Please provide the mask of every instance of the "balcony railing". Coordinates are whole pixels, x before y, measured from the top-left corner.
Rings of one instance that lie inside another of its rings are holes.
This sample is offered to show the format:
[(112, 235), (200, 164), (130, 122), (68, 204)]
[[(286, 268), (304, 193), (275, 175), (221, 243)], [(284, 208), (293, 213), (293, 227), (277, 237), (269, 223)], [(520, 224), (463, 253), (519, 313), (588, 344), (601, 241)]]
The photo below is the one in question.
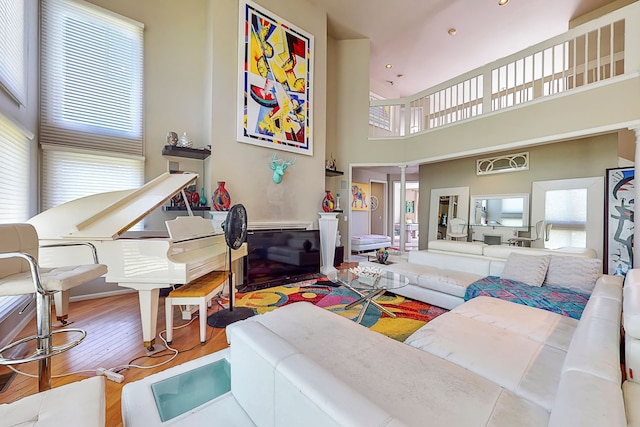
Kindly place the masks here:
[(634, 36), (640, 26), (640, 2), (636, 2), (573, 29), (559, 36), (477, 69), (437, 86), (407, 98), (386, 100), (382, 99), (371, 99), (369, 115), (369, 138), (390, 138), (405, 137), (439, 128), (485, 114), (499, 111), (544, 98), (568, 92), (640, 70), (640, 39)]

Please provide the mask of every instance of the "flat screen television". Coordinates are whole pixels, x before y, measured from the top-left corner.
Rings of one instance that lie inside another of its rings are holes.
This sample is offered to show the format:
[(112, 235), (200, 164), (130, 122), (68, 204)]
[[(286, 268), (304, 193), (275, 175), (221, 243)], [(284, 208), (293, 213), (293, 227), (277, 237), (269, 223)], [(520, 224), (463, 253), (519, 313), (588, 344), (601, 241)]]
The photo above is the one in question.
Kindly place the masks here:
[(248, 255), (245, 259), (244, 287), (241, 291), (246, 291), (266, 288), (318, 277), (320, 276), (320, 241), (319, 230), (258, 230), (247, 232), (247, 245)]

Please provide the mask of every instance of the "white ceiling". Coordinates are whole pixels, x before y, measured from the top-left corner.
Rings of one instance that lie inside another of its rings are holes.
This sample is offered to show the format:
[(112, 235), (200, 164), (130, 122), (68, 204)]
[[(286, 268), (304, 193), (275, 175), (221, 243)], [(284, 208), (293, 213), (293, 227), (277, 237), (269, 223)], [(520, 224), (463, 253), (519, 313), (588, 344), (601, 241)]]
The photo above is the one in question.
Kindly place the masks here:
[[(615, 1), (611, 0), (510, 0), (507, 5), (499, 7), (496, 0), (309, 0), (317, 7), (327, 12), (329, 35), (337, 39), (369, 38), (370, 42), (370, 64), (371, 90), (387, 98), (403, 97), (414, 94), (461, 74), (567, 31), (571, 20)], [(457, 32), (455, 36), (448, 35), (449, 28), (455, 28)], [(394, 65), (391, 69), (384, 68), (387, 63)], [(398, 74), (405, 75), (399, 79)]]

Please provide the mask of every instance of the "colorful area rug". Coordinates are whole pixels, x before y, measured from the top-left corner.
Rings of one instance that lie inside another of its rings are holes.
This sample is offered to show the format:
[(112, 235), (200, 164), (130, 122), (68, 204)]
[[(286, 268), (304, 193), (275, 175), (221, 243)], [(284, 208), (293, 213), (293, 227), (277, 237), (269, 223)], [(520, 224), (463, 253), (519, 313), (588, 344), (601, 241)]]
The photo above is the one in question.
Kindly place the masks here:
[[(305, 301), (309, 302), (355, 321), (360, 312), (361, 305), (346, 311), (345, 306), (359, 298), (356, 294), (344, 287), (338, 287), (330, 282), (325, 278), (321, 278), (298, 283), (249, 292), (236, 295), (235, 305), (252, 308), (258, 315), (298, 301)], [(387, 292), (375, 301), (380, 304), (398, 316), (394, 319), (374, 306), (370, 305), (360, 324), (399, 341), (403, 341), (410, 335), (429, 321), (448, 310), (413, 300)]]

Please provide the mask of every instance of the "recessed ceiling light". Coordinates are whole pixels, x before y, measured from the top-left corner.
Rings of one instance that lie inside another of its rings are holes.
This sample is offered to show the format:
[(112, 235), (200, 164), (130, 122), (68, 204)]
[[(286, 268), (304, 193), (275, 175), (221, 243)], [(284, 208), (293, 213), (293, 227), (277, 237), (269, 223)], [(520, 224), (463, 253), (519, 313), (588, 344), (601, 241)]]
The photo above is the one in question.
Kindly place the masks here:
[(402, 74), (397, 74), (397, 78), (402, 78), (405, 76)]
[(448, 34), (452, 36), (454, 36), (457, 32), (458, 31), (454, 28), (450, 28), (448, 31)]
[(508, 0), (499, 0), (498, 3), (499, 6), (501, 6), (505, 5), (510, 1)]
[(388, 80), (385, 82), (391, 86), (395, 85), (394, 84), (394, 82), (390, 80)]
[(392, 68), (392, 64), (387, 64), (384, 66), (388, 69), (391, 69)]

